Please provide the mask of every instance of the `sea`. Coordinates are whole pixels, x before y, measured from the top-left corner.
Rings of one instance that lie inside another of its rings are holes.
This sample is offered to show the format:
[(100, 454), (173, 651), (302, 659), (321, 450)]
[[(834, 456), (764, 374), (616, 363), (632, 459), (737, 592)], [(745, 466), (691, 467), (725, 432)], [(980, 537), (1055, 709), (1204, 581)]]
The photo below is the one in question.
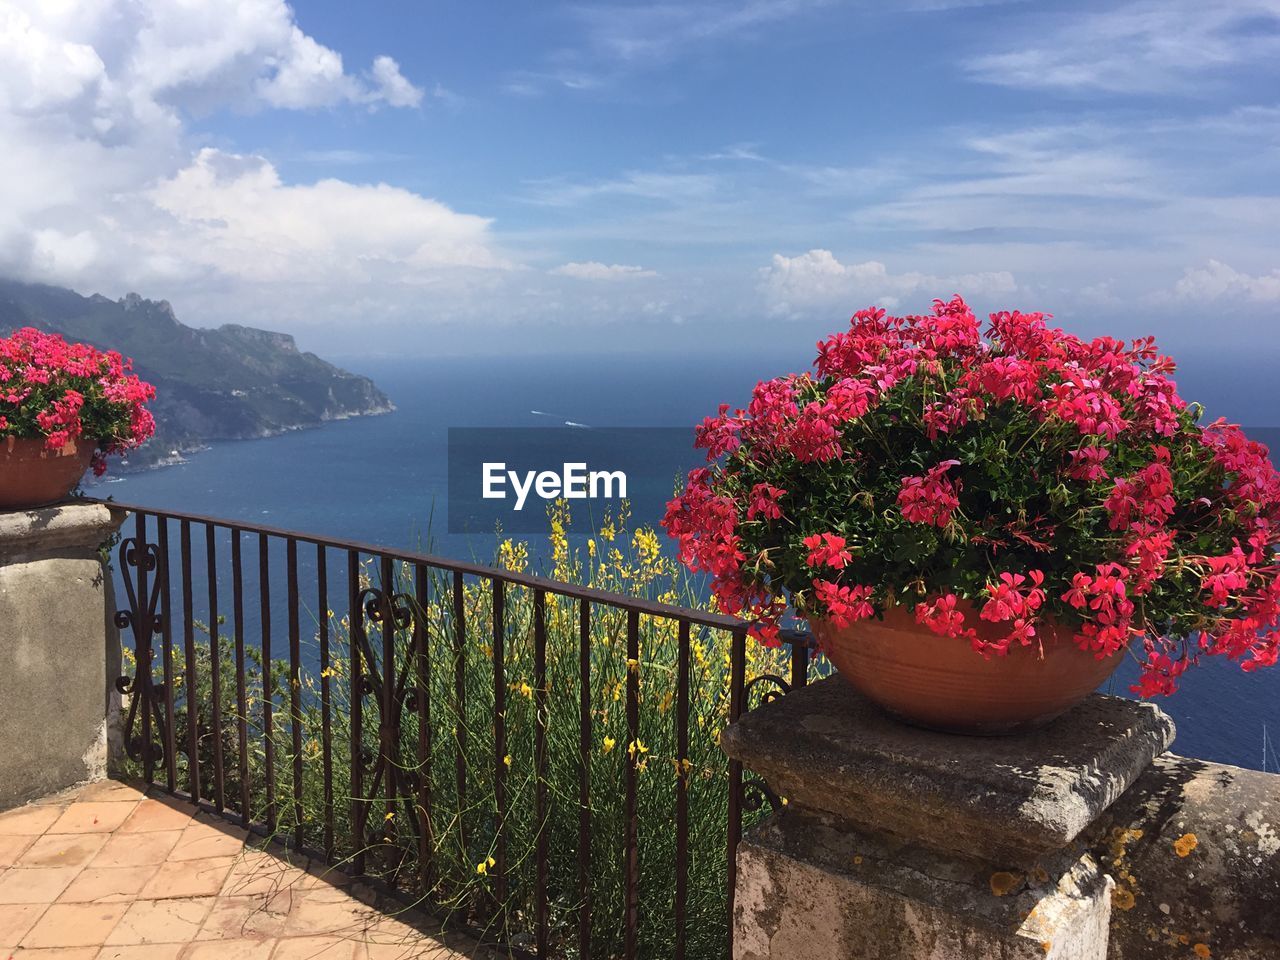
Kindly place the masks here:
[[(692, 449), (692, 426), (725, 402), (742, 406), (756, 380), (803, 367), (792, 358), (776, 355), (744, 356), (708, 365), (703, 355), (639, 356), (635, 355), (339, 360), (346, 367), (372, 377), (397, 406), (391, 414), (342, 420), (265, 439), (214, 443), (177, 465), (117, 476), (89, 492), (125, 502), (319, 534), (397, 548), (423, 550), (456, 559), (489, 562), (498, 536), (491, 528), (449, 528), (449, 428), (565, 428), (606, 431), (616, 428), (670, 428), (652, 435), (670, 437), (674, 431), (687, 430), (688, 444), (657, 443), (640, 483), (628, 491), (635, 520), (655, 525), (678, 477), (700, 459)], [(1158, 703), (1178, 724), (1175, 752), (1228, 764), (1280, 772), (1280, 668), (1245, 674), (1237, 665), (1210, 658), (1184, 677), (1181, 691)], [(1137, 669), (1126, 663), (1106, 687), (1109, 692), (1126, 695)], [(603, 519), (579, 504), (572, 529), (584, 535)], [(1280, 428), (1252, 428), (1249, 433), (1280, 452)], [(531, 541), (534, 567), (546, 560), (537, 535), (519, 534)]]

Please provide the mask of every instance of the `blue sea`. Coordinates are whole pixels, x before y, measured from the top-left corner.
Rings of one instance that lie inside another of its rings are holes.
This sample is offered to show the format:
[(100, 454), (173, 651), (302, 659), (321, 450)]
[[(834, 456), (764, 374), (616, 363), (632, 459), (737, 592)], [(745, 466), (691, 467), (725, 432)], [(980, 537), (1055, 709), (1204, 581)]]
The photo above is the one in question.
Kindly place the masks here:
[[(447, 432), (450, 427), (687, 427), (692, 444), (692, 425), (724, 402), (743, 404), (757, 378), (803, 367), (792, 357), (756, 356), (709, 367), (704, 356), (635, 357), (622, 354), (613, 356), (412, 360), (347, 360), (344, 365), (373, 377), (398, 407), (392, 414), (341, 421), (261, 440), (217, 443), (176, 466), (122, 476), (90, 492), (160, 509), (178, 510), (401, 548), (418, 548), (458, 559), (488, 561), (494, 549), (494, 535), (448, 533), (445, 521), (448, 493)], [(1210, 659), (1188, 674), (1178, 694), (1159, 703), (1178, 723), (1176, 752), (1245, 767), (1280, 771), (1280, 668), (1247, 675), (1235, 665)], [(665, 450), (640, 489), (630, 491), (637, 520), (655, 523), (678, 475), (697, 459)], [(1112, 691), (1123, 694), (1136, 671), (1126, 664), (1111, 683)], [(1275, 450), (1280, 449), (1280, 429), (1250, 430)], [(592, 518), (580, 516), (583, 533)]]

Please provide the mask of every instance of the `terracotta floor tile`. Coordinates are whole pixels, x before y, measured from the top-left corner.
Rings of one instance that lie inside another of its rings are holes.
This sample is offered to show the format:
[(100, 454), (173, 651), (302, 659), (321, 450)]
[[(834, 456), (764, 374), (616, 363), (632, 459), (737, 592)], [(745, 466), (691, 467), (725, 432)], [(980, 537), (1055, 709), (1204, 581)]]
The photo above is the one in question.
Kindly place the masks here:
[(354, 900), (367, 900), (370, 895), (370, 891), (365, 885), (356, 883), (340, 886), (331, 885), (325, 882), (318, 882), (306, 888), (310, 901), (320, 902), (339, 903)]
[(49, 908), (23, 939), (20, 945), (26, 947), (55, 947), (100, 946), (125, 914), (128, 904), (120, 903), (104, 904), (55, 904)]
[(355, 960), (357, 949), (361, 949), (361, 960), (363, 960), (363, 949), (350, 939), (332, 935), (328, 936), (306, 936), (279, 940), (270, 960)]
[(214, 824), (202, 819), (196, 819), (185, 829), (170, 855), (169, 860), (186, 860), (234, 855), (242, 851), (248, 832), (232, 825)]
[(213, 905), (213, 898), (192, 898), (188, 899), (139, 900), (127, 905), (127, 911), (105, 941), (107, 945), (154, 943), (180, 943), (193, 941)]
[(89, 784), (85, 783), (79, 783), (30, 802), (34, 804), (52, 804), (65, 806), (79, 799), (82, 792)]
[(84, 866), (98, 853), (108, 840), (108, 835), (100, 833), (64, 834), (49, 832), (37, 840), (16, 862), (15, 867), (55, 867)]
[(187, 944), (134, 944), (132, 945), (119, 945), (103, 947), (95, 956), (95, 960), (177, 960)]
[(108, 902), (137, 899), (142, 889), (156, 872), (159, 866), (152, 864), (132, 867), (86, 868), (76, 877), (59, 898), (61, 903), (84, 902)]
[(90, 863), (89, 867), (110, 867), (137, 866), (163, 863), (181, 835), (181, 830), (114, 834), (99, 853)]
[(350, 898), (334, 899), (328, 896), (317, 896), (318, 891), (308, 891), (300, 894), (295, 903), (286, 928), (286, 935), (338, 933), (355, 937), (363, 937), (364, 932), (378, 921), (380, 915), (375, 909), (357, 900)]
[(406, 910), (401, 913), (382, 917), (364, 933), (366, 960), (395, 960), (400, 957), (409, 958), (445, 958), (457, 956), (446, 944), (442, 934), (438, 935), (438, 924), (433, 924), (428, 918), (416, 918)]
[(285, 932), (297, 897), (291, 890), (271, 895), (264, 894), (240, 897), (219, 897), (202, 929), (196, 939), (200, 941), (208, 940), (263, 939), (277, 937)]
[(156, 899), (180, 897), (212, 897), (220, 892), (234, 862), (234, 856), (184, 861), (170, 861), (161, 865), (141, 894), (142, 898)]
[(16, 946), (44, 912), (47, 908), (47, 904), (37, 904), (5, 905), (0, 907), (0, 950), (7, 946)]
[(302, 886), (307, 889), (350, 889), (353, 885), (351, 877), (337, 868), (314, 860), (306, 869), (309, 876)]
[(28, 835), (17, 834), (13, 835), (0, 835), (0, 870), (10, 867), (39, 837), (35, 835)]
[(366, 942), (390, 944), (422, 941), (429, 938), (433, 930), (430, 926), (417, 927), (403, 919), (406, 915), (402, 913), (398, 915), (380, 915), (365, 933)]
[(58, 820), (63, 812), (58, 806), (27, 805), (0, 814), (0, 835), (42, 835)]
[(430, 940), (424, 940), (413, 943), (387, 944), (368, 944), (358, 947), (357, 960), (449, 960), (462, 957), (438, 942)]
[(68, 834), (77, 833), (108, 833), (117, 829), (134, 811), (137, 804), (113, 802), (87, 801), (77, 801), (66, 808), (62, 815), (46, 832)]
[(12, 868), (0, 874), (0, 904), (42, 903), (53, 904), (80, 871), (81, 867), (55, 867), (51, 868), (30, 868), (26, 869)]
[(256, 850), (246, 849), (237, 857), (221, 891), (224, 896), (243, 896), (253, 894), (273, 893), (285, 889), (307, 889), (313, 886), (314, 878), (301, 867), (293, 865), (271, 854)]
[(219, 940), (192, 944), (183, 956), (183, 960), (269, 960), (276, 945), (276, 941), (271, 939), (259, 940), (244, 939), (246, 940)]
[(168, 798), (164, 799), (149, 798), (140, 802), (120, 828), (121, 833), (180, 830), (189, 825), (196, 811), (188, 804), (180, 800)]
[(303, 856), (247, 844), (245, 831), (154, 789), (124, 783), (102, 780), (0, 815), (0, 960), (273, 960), (463, 960), (470, 955), (422, 933), (430, 928), (373, 908), (368, 888)]
[(107, 801), (116, 802), (141, 801), (145, 796), (145, 790), (141, 785), (115, 780), (102, 780), (88, 784), (81, 789), (78, 799), (85, 801)]

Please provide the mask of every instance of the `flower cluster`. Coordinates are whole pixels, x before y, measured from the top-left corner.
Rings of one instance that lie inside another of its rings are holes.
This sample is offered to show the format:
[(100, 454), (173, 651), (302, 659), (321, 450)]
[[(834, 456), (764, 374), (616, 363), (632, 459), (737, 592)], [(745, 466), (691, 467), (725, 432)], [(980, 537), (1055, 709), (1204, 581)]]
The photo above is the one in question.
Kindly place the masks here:
[(97, 445), (92, 462), (95, 476), (106, 471), (106, 456), (138, 446), (154, 434), (155, 423), (145, 404), (155, 396), (154, 388), (131, 373), (132, 362), (114, 351), (102, 352), (87, 344), (68, 344), (62, 337), (26, 327), (0, 340), (0, 437), (42, 438), (48, 450), (59, 450), (83, 437)]
[(694, 471), (662, 521), (688, 567), (708, 574), (721, 610), (753, 620), (759, 640), (776, 643), (778, 622), (790, 612), (843, 624), (876, 615), (892, 604), (909, 606), (926, 628), (966, 643), (988, 658), (1042, 643), (1036, 627), (1047, 621), (1070, 626), (1077, 645), (1101, 658), (1132, 649), (1145, 663), (1137, 693), (1172, 693), (1178, 677), (1202, 655), (1224, 655), (1250, 670), (1275, 663), (1280, 652), (1280, 478), (1265, 448), (1225, 421), (1202, 425), (1200, 408), (1178, 397), (1173, 362), (1157, 353), (1153, 340), (1080, 339), (1050, 326), (1044, 313), (992, 313), (986, 331), (958, 296), (924, 316), (895, 317), (878, 308), (856, 313), (848, 330), (819, 343), (815, 371), (758, 383), (746, 409), (723, 407), (696, 432), (709, 464)]

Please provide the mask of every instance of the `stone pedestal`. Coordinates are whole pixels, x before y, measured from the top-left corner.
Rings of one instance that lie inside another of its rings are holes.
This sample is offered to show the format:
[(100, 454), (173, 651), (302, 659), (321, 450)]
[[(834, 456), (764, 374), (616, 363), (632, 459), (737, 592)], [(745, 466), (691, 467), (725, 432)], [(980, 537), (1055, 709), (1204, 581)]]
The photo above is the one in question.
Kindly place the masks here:
[(106, 738), (112, 683), (120, 671), (118, 633), (111, 620), (114, 610), (111, 585), (97, 550), (115, 532), (126, 514), (103, 505), (74, 503), (35, 510), (0, 514), (0, 810), (82, 781), (105, 775), (107, 758)]
[(1096, 695), (1045, 729), (1016, 737), (976, 738), (935, 733), (906, 726), (887, 717), (834, 676), (752, 710), (723, 733), (724, 751), (766, 780), (787, 805), (748, 831), (739, 847), (734, 919), (736, 960), (1099, 960), (1106, 957), (1113, 882), (1078, 838), (1173, 741), (1173, 723), (1153, 705)]

